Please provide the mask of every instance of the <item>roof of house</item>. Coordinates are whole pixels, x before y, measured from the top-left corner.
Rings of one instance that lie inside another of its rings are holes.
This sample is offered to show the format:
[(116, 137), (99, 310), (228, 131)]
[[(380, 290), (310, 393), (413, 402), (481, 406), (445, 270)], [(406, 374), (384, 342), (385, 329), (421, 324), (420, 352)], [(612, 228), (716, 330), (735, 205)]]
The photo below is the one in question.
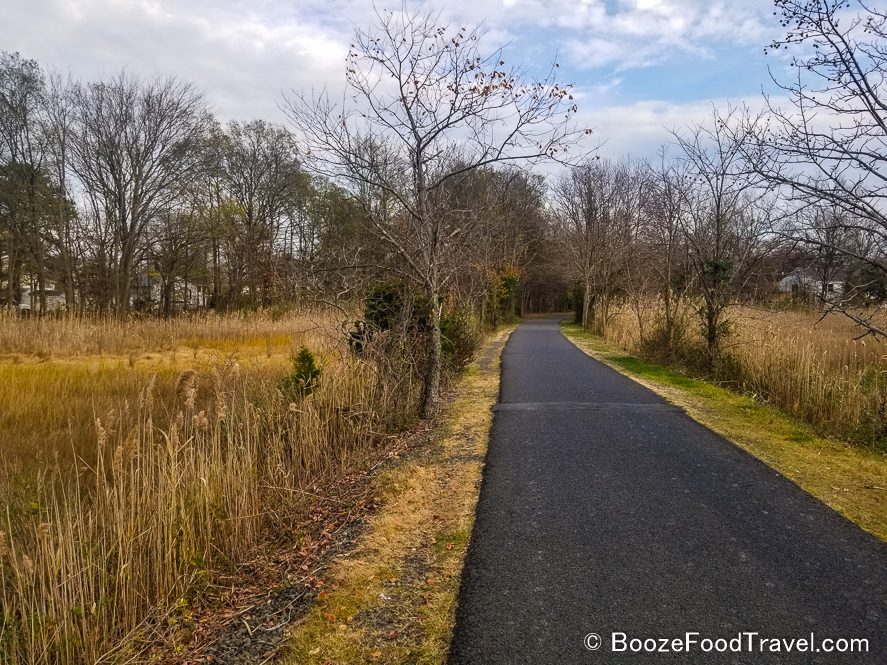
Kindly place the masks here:
[[(798, 267), (791, 271), (782, 275), (778, 280), (781, 281), (790, 277), (801, 277), (813, 281), (821, 281), (821, 275), (814, 270), (808, 267)], [(836, 282), (844, 281), (845, 277), (841, 271), (835, 271), (834, 273), (829, 281)]]

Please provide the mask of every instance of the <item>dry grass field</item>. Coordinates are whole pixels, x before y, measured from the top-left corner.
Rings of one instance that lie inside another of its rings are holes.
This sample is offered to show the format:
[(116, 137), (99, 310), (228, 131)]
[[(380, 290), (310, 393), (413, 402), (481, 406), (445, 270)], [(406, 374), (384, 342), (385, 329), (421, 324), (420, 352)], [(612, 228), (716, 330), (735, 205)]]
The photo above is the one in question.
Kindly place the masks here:
[[(348, 351), (336, 319), (320, 311), (277, 317), (261, 314), (158, 320), (105, 321), (1, 318), (0, 327), (0, 499), (6, 507), (0, 526), (0, 663), (123, 661), (186, 614), (219, 570), (229, 569), (251, 556), (259, 545), (292, 527), (314, 480), (347, 464), (378, 436), (410, 418), (418, 387), (399, 360), (372, 353), (356, 358)], [(291, 368), (291, 357), (304, 345), (316, 354), (323, 372), (316, 390), (287, 395), (279, 387)]]
[[(871, 338), (855, 339), (861, 332), (850, 320), (835, 313), (822, 319), (817, 313), (802, 311), (774, 311), (738, 305), (727, 311), (732, 333), (726, 339), (724, 360), (713, 379), (774, 406), (813, 425), (822, 431), (864, 445), (887, 450), (887, 344)], [(619, 308), (610, 320), (605, 336), (607, 340), (639, 357), (657, 360), (647, 341), (656, 327), (658, 307), (650, 301), (639, 308)], [(701, 356), (701, 339), (694, 315), (688, 311), (682, 316), (686, 333), (677, 360), (685, 362), (696, 351)]]
[(3, 462), (9, 465), (44, 466), (59, 455), (70, 465), (73, 455), (91, 458), (95, 453), (95, 418), (104, 419), (126, 402), (135, 405), (139, 395), (153, 379), (155, 416), (169, 416), (174, 408), (171, 400), (178, 375), (186, 369), (206, 373), (237, 363), (254, 375), (262, 371), (277, 375), (286, 368), (294, 343), (335, 333), (333, 322), (319, 316), (296, 319), (288, 318), (274, 321), (267, 317), (232, 316), (186, 319), (107, 321), (84, 319), (36, 319), (0, 318), (0, 402), (5, 406), (0, 414), (0, 435), (4, 439)]

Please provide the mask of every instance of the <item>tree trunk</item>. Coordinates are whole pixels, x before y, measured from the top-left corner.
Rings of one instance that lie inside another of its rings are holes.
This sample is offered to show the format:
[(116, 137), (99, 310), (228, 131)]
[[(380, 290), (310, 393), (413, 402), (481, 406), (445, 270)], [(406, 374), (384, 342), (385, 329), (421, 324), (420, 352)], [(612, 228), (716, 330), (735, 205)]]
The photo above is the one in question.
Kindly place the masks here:
[(706, 322), (706, 340), (709, 364), (710, 369), (714, 369), (718, 352), (719, 341), (718, 320), (718, 308), (709, 298), (706, 302), (706, 310), (705, 314)]
[(163, 281), (162, 292), (162, 299), (161, 306), (163, 314), (167, 318), (172, 315), (172, 306), (174, 286), (174, 282), (171, 278)]
[(47, 309), (47, 301), (45, 283), (45, 271), (43, 267), (42, 255), (39, 260), (37, 271), (37, 286), (39, 293), (39, 313), (42, 315), (46, 313)]
[(129, 277), (132, 269), (131, 260), (125, 240), (121, 245), (121, 255), (116, 265), (114, 291), (115, 307), (117, 314), (122, 314), (128, 311), (130, 303), (130, 281)]
[(676, 310), (677, 304), (673, 300), (673, 293), (671, 287), (667, 286), (665, 290), (666, 324), (666, 337), (669, 353), (673, 350), (675, 341), (674, 336), (676, 321)]
[(10, 236), (7, 258), (8, 263), (7, 270), (7, 291), (6, 304), (9, 311), (16, 309), (17, 301), (16, 297), (17, 293), (17, 281), (18, 277), (16, 273), (16, 249), (13, 238)]
[(59, 224), (58, 229), (60, 244), (60, 255), (64, 277), (65, 307), (68, 314), (73, 313), (75, 306), (75, 295), (74, 268), (71, 247), (70, 230), (64, 205), (59, 204)]
[(591, 307), (591, 290), (590, 285), (586, 282), (583, 288), (582, 313), (581, 318), (581, 324), (584, 329), (588, 329), (590, 326), (589, 316)]
[(427, 419), (436, 415), (439, 401), (442, 359), (441, 314), (441, 303), (437, 293), (433, 292), (430, 299), (428, 353), (423, 390), (422, 416)]
[(221, 268), (219, 243), (214, 240), (212, 246), (212, 298), (211, 300), (213, 309), (219, 309), (221, 297)]
[(130, 295), (131, 273), (131, 267), (128, 261), (122, 266), (122, 270), (119, 276), (119, 292), (118, 311), (121, 313), (126, 313), (130, 307)]
[(66, 178), (67, 166), (67, 145), (66, 141), (67, 133), (63, 132), (61, 136), (60, 145), (61, 150), (60, 160), (57, 164), (57, 176), (60, 187), (60, 193), (57, 204), (59, 248), (64, 278), (65, 306), (66, 314), (70, 316), (73, 312), (75, 307), (74, 263), (72, 250), (70, 222), (68, 214), (68, 202)]
[(8, 277), (6, 291), (6, 309), (11, 309), (11, 302), (12, 292), (11, 287), (12, 281), (11, 258), (11, 242), (10, 242), (7, 256), (8, 266), (4, 266), (3, 257), (3, 253), (0, 251), (0, 279), (1, 281), (5, 267)]

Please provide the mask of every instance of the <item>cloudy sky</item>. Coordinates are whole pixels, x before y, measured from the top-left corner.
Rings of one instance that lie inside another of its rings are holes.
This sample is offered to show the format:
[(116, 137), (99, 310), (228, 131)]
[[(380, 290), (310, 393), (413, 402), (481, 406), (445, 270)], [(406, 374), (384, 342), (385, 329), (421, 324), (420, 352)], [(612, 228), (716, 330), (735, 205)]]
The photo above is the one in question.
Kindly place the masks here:
[[(768, 80), (767, 65), (779, 74), (785, 63), (763, 54), (763, 47), (779, 30), (771, 0), (463, 0), (434, 4), (452, 22), (484, 23), (489, 43), (507, 44), (506, 58), (530, 70), (543, 68), (557, 57), (562, 75), (576, 86), (584, 119), (606, 143), (604, 153), (647, 155), (667, 136), (664, 128), (704, 118), (713, 103), (758, 102), (762, 87)], [(86, 80), (108, 75), (124, 67), (143, 74), (172, 73), (203, 87), (217, 115), (224, 119), (264, 118), (283, 122), (278, 106), (282, 91), (317, 88), (342, 89), (345, 56), (353, 25), (372, 22), (373, 3), (351, 0), (0, 0), (1, 49), (14, 51)]]

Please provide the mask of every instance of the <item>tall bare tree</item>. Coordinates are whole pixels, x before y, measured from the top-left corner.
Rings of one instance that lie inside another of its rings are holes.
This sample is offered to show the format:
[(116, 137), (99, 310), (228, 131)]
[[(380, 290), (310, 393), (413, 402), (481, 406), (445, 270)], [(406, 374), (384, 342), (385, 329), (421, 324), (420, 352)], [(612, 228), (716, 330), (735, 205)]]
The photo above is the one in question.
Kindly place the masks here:
[(282, 239), (283, 225), (305, 176), (299, 167), (295, 143), (290, 132), (284, 128), (259, 120), (246, 123), (230, 122), (226, 128), (222, 153), (222, 170), (227, 192), (235, 213), (234, 222), (230, 229), (233, 235), (231, 290), (231, 298), (241, 299), (243, 289), (247, 289), (250, 306), (261, 304), (261, 296), (267, 297), (269, 287), (273, 279), (275, 245)]
[(703, 302), (700, 312), (702, 318), (709, 365), (714, 367), (720, 353), (722, 341), (729, 329), (729, 324), (724, 318), (726, 309), (762, 253), (767, 222), (766, 207), (756, 205), (765, 194), (745, 172), (744, 149), (749, 136), (740, 129), (742, 112), (732, 108), (724, 115), (714, 114), (710, 123), (693, 125), (687, 131), (673, 133), (692, 184), (683, 200), (687, 214), (681, 218), (697, 289), (701, 293)]
[(639, 177), (629, 162), (595, 161), (573, 169), (560, 179), (555, 189), (556, 213), (561, 230), (560, 239), (564, 255), (569, 257), (571, 274), (581, 290), (580, 323), (585, 327), (597, 327), (600, 331), (606, 326), (610, 301), (623, 286), (618, 276), (625, 266), (624, 254), (630, 250), (639, 219)]
[(570, 89), (556, 79), (556, 64), (545, 78), (536, 81), (505, 65), (501, 49), (481, 52), (479, 30), (442, 24), (438, 13), (405, 10), (378, 12), (376, 25), (368, 30), (356, 29), (346, 65), (346, 99), (338, 106), (325, 94), (315, 97), (294, 94), (285, 106), (316, 169), (346, 186), (361, 200), (371, 230), (399, 256), (405, 274), (421, 288), (429, 302), (429, 348), (424, 380), (423, 413), (433, 415), (439, 400), (442, 355), (441, 324), (442, 293), (452, 276), (446, 257), (465, 235), (461, 227), (451, 227), (439, 192), (446, 184), (478, 168), (504, 162), (525, 162), (564, 158), (580, 136), (572, 121), (576, 108)]
[[(864, 255), (853, 250), (861, 245), (835, 244), (804, 222), (816, 220), (812, 215), (794, 215), (781, 231), (792, 238), (837, 253), (851, 261), (863, 262), (883, 279), (887, 270), (887, 139), (887, 12), (859, 0), (774, 0), (786, 35), (770, 44), (773, 50), (789, 49), (796, 54), (790, 59), (797, 76), (789, 82), (777, 82), (789, 101), (787, 109), (770, 102), (768, 122), (750, 122), (756, 137), (747, 154), (753, 170), (784, 190), (787, 201), (800, 209), (825, 203), (840, 212), (842, 230), (867, 237)], [(827, 304), (852, 316), (872, 334), (887, 338), (887, 332), (863, 315), (851, 312), (848, 302), (837, 299)]]
[(647, 163), (645, 183), (650, 192), (644, 201), (644, 237), (649, 247), (646, 257), (646, 265), (653, 274), (654, 287), (662, 301), (662, 314), (661, 339), (667, 353), (674, 352), (682, 302), (690, 285), (687, 273), (687, 244), (684, 234), (689, 201), (688, 193), (691, 186), (691, 177), (687, 162), (669, 159), (665, 147), (660, 150), (658, 162)]
[(67, 311), (72, 312), (75, 306), (75, 272), (76, 264), (74, 230), (73, 224), (76, 212), (70, 202), (69, 193), (70, 159), (72, 134), (75, 109), (73, 96), (74, 84), (70, 78), (64, 78), (59, 74), (54, 72), (49, 75), (45, 105), (46, 132), (49, 139), (51, 158), (51, 170), (59, 193), (56, 209), (55, 238), (59, 260), (59, 271), (64, 286)]
[(72, 148), (72, 166), (88, 195), (92, 217), (106, 217), (114, 230), (115, 276), (114, 300), (117, 311), (126, 311), (130, 303), (130, 287), (135, 269), (144, 247), (141, 243), (147, 226), (159, 211), (168, 209), (174, 199), (181, 195), (182, 184), (201, 164), (200, 142), (211, 124), (203, 96), (191, 85), (172, 78), (141, 79), (124, 71), (106, 81), (80, 86), (75, 90), (76, 110)]

